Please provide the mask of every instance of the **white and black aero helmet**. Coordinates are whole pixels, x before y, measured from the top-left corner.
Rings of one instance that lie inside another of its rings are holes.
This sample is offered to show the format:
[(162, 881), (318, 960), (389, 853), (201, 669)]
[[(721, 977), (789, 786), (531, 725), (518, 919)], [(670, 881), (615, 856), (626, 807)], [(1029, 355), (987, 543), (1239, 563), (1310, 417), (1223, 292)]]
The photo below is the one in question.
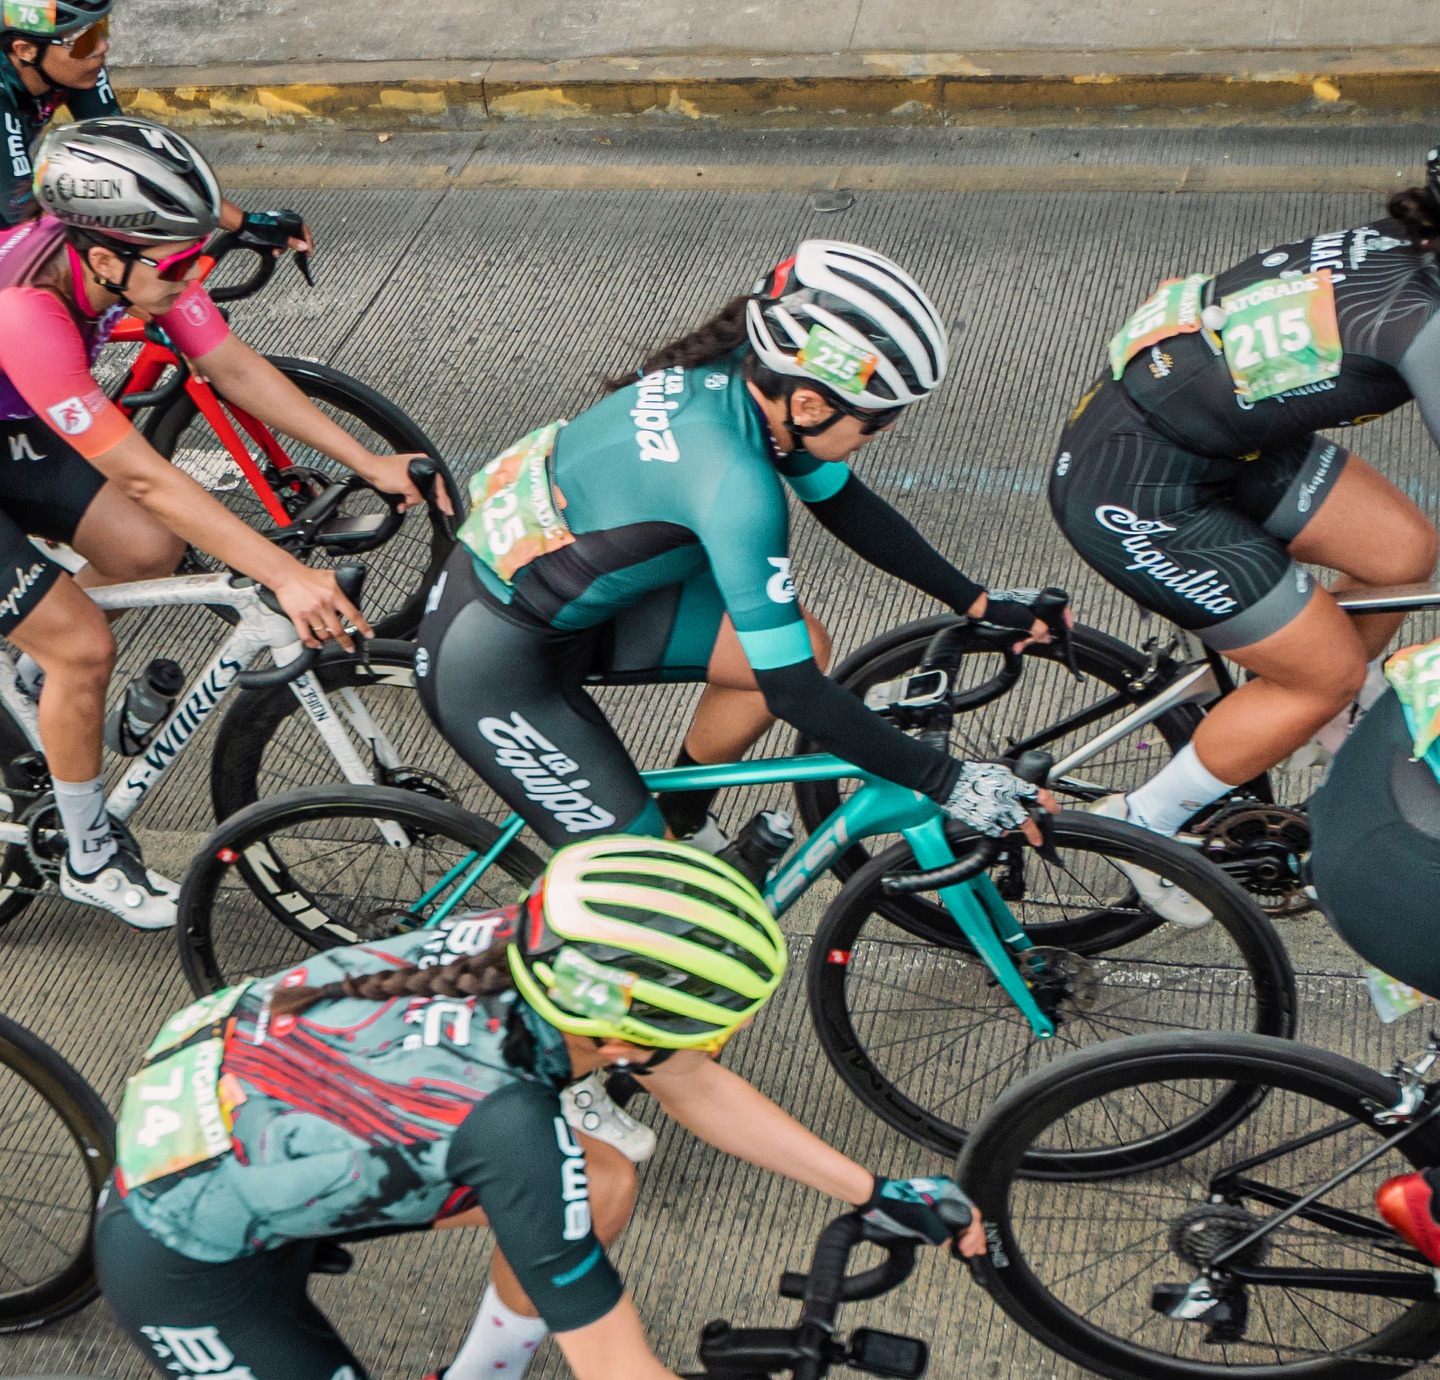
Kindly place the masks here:
[(205, 238), (217, 230), (222, 196), (209, 165), (188, 140), (159, 124), (126, 117), (99, 117), (59, 128), (46, 135), (36, 154), (34, 192), (43, 208), (68, 226), (103, 238), (134, 244), (160, 243)]
[(947, 331), (934, 305), (914, 280), (892, 259), (860, 245), (830, 240), (807, 240), (756, 285), (747, 309), (747, 337), (758, 359), (774, 373), (819, 381), (859, 408), (885, 410), (918, 402), (943, 381), (948, 363)]

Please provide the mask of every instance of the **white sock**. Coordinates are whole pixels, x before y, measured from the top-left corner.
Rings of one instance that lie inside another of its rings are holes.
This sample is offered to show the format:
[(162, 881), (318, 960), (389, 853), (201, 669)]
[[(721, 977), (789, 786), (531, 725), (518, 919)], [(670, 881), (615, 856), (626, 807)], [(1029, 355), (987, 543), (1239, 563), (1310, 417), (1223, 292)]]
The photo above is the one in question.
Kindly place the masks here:
[(37, 698), (44, 680), (45, 673), (38, 663), (27, 653), (22, 652), (15, 659), (15, 668), (22, 687), (31, 698)]
[(511, 1310), (500, 1300), (493, 1284), (488, 1285), (471, 1329), (455, 1358), (442, 1374), (441, 1380), (491, 1380), (499, 1375), (511, 1380), (523, 1374), (549, 1330), (542, 1319), (526, 1317)]
[(1383, 664), (1386, 658), (1383, 654), (1368, 664), (1366, 678), (1356, 698), (1316, 732), (1313, 739), (1333, 755), (1337, 753), (1349, 734), (1388, 687), (1383, 672)]
[(87, 876), (96, 872), (115, 854), (117, 847), (106, 812), (102, 777), (89, 782), (73, 783), (52, 778), (56, 804), (68, 841), (71, 872)]
[(1137, 791), (1126, 796), (1130, 821), (1165, 836), (1173, 836), (1195, 812), (1234, 788), (1213, 775), (1201, 762), (1192, 744), (1187, 743), (1158, 774)]

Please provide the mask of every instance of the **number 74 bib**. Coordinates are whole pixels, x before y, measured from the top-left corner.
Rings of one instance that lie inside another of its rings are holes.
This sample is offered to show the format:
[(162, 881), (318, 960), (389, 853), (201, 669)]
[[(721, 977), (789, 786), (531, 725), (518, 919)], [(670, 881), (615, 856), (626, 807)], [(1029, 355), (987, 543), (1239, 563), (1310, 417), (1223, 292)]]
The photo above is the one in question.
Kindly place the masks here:
[(1341, 371), (1342, 352), (1330, 271), (1324, 269), (1298, 277), (1265, 280), (1221, 299), (1227, 317), (1221, 334), (1226, 362), (1240, 398), (1249, 404), (1334, 377)]

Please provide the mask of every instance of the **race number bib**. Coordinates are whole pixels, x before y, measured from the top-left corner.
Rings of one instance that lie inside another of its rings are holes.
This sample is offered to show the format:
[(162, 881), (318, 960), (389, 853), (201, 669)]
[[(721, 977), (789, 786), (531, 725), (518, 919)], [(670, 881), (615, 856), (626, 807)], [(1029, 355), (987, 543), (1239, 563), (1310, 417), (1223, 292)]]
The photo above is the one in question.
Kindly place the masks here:
[[(239, 1086), (221, 1075), (224, 1022), (249, 987), (248, 981), (201, 999), (170, 1019), (147, 1050), (147, 1064), (127, 1081), (117, 1127), (117, 1159), (126, 1187), (138, 1186), (215, 1159), (230, 1151), (234, 1109), (244, 1098)], [(195, 1036), (209, 1030), (209, 1039), (195, 1040)]]
[(811, 329), (797, 356), (797, 363), (809, 374), (841, 391), (857, 396), (863, 392), (878, 363), (878, 355), (851, 342), (824, 326), (816, 324)]
[(1202, 323), (1202, 298), (1205, 285), (1211, 280), (1209, 275), (1194, 274), (1182, 279), (1164, 281), (1109, 342), (1108, 350), (1114, 379), (1120, 379), (1129, 360), (1158, 342), (1178, 335), (1200, 331)]
[(1225, 358), (1239, 397), (1249, 404), (1335, 377), (1341, 370), (1342, 352), (1330, 270), (1323, 270), (1287, 279), (1269, 279), (1224, 297), (1221, 304), (1227, 315), (1222, 334)]
[(569, 544), (576, 540), (556, 508), (551, 492), (548, 462), (563, 421), (557, 421), (531, 432), (478, 471), (468, 483), (472, 510), (458, 531), (459, 540), (508, 585), (519, 570), (539, 556)]

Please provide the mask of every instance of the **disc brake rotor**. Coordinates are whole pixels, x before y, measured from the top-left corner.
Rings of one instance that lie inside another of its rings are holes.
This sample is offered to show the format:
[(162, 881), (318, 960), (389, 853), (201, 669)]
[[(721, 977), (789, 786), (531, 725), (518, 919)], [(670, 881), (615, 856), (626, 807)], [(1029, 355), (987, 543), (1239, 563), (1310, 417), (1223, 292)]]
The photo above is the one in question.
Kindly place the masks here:
[(1029, 985), (1037, 1004), (1052, 1020), (1062, 1016), (1064, 1009), (1086, 1011), (1094, 1006), (1098, 995), (1099, 979), (1094, 963), (1065, 949), (1036, 945), (1015, 955), (1017, 966)]
[(1305, 890), (1300, 871), (1300, 858), (1311, 849), (1311, 830), (1305, 813), (1286, 807), (1239, 801), (1220, 809), (1200, 828), (1204, 856), (1221, 867), (1252, 895), (1270, 916), (1295, 916), (1313, 908), (1315, 903)]

